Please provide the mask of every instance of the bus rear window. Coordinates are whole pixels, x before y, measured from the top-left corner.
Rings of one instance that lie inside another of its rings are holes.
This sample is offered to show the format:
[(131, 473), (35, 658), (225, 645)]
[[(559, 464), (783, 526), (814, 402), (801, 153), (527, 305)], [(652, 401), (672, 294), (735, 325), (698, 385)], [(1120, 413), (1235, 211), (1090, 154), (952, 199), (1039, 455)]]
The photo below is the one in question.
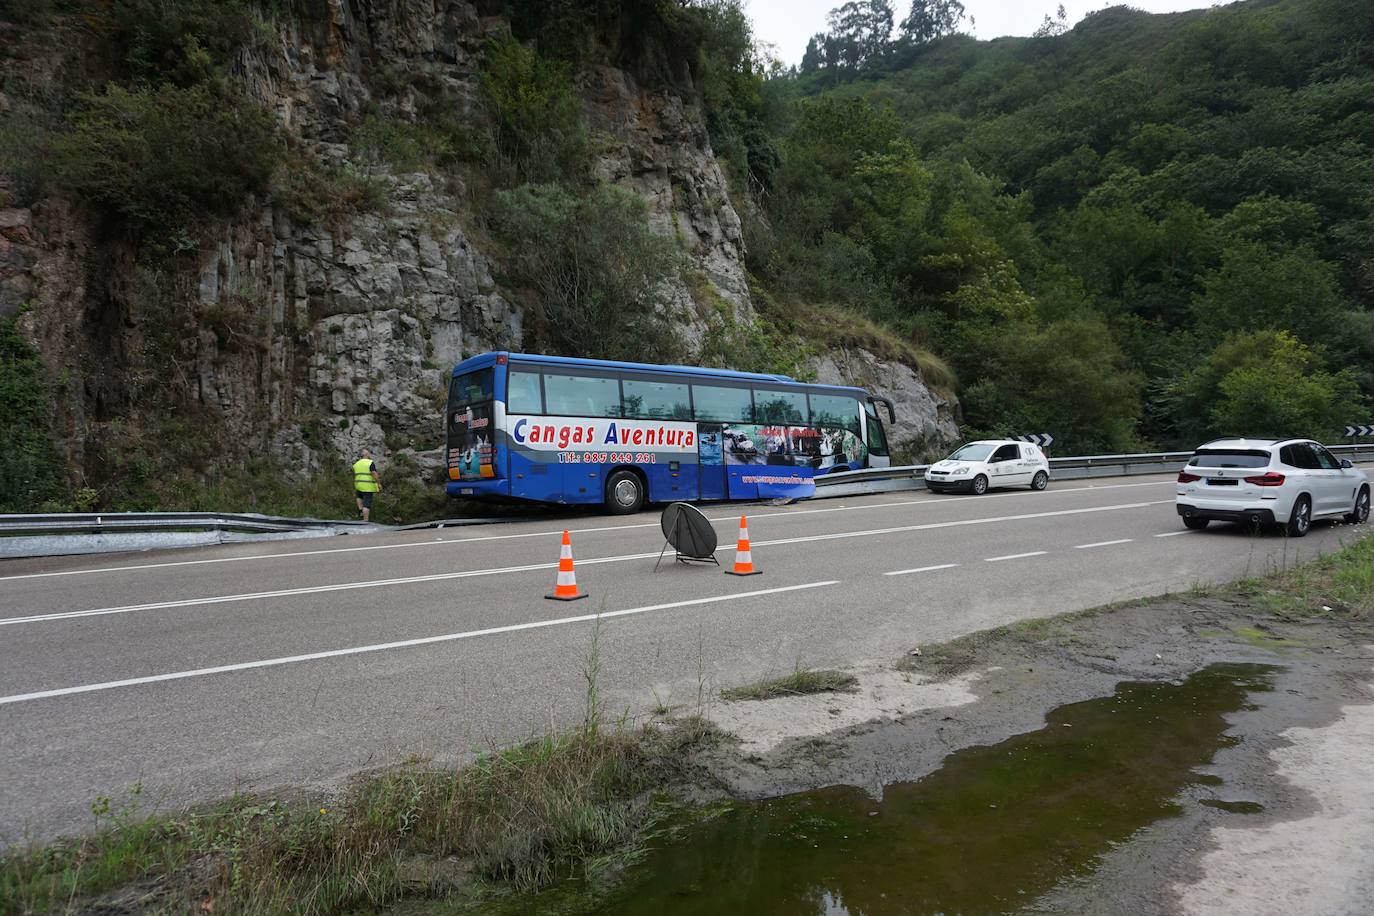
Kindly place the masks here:
[(451, 381), (449, 392), (449, 410), (493, 399), (493, 391), (494, 369), (486, 368), (454, 377)]

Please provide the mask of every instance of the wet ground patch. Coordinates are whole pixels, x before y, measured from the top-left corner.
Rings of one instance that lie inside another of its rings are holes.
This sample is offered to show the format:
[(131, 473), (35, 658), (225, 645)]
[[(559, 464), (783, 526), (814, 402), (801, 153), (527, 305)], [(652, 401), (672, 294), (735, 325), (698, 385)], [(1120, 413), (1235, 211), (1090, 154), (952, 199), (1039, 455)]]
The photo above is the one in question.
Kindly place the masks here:
[(1197, 770), (1229, 743), (1227, 715), (1245, 707), (1253, 693), (1267, 690), (1276, 668), (1255, 664), (1215, 664), (1177, 683), (1127, 682), (1111, 696), (1062, 706), (1048, 714), (1044, 727), (990, 746), (972, 747), (951, 754), (940, 768), (919, 781), (886, 785), (880, 802), (855, 787), (836, 787), (737, 805), (718, 817), (690, 827), (627, 874), (621, 887), (596, 910), (607, 914), (812, 914), (946, 912), (1000, 912), (1017, 909), (1057, 884), (1091, 869), (1098, 855), (1150, 823), (1180, 813), (1176, 799), (1182, 789), (1199, 781)]

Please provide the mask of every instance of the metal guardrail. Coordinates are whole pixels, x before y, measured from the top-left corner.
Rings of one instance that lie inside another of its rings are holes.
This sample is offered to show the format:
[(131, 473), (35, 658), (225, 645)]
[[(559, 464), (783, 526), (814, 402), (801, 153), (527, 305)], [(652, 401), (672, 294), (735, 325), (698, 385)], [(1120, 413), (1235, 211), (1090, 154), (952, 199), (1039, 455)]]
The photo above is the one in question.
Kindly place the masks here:
[[(1173, 473), (1194, 453), (1189, 451), (1049, 458), (1051, 479), (1071, 479), (1165, 473)], [(930, 465), (910, 465), (831, 473), (816, 478), (817, 496), (834, 497), (891, 491), (926, 489), (923, 475)], [(1354, 460), (1374, 460), (1374, 444), (1362, 445), (1334, 445), (1326, 447), (1334, 454)]]
[(287, 518), (250, 513), (246, 514), (191, 512), (171, 513), (65, 513), (41, 515), (0, 515), (0, 536), (30, 535), (107, 534), (117, 532), (174, 531), (225, 531), (245, 533), (270, 533), (322, 529), (351, 529), (366, 530), (377, 527), (360, 521)]
[[(55, 548), (54, 539), (95, 535), (124, 539), (124, 549), (141, 549), (149, 545), (129, 543), (128, 538), (142, 533), (167, 532), (189, 538), (198, 534), (245, 538), (373, 531), (391, 527), (358, 521), (283, 517), (249, 513), (172, 512), (168, 513), (71, 513), (32, 515), (0, 515), (0, 556), (41, 555), (50, 552), (86, 552)], [(1189, 451), (1050, 458), (1052, 480), (1174, 472), (1193, 452)], [(923, 474), (930, 465), (910, 465), (826, 474), (816, 479), (818, 497), (836, 497), (893, 491), (926, 489)], [(1374, 444), (1327, 446), (1331, 452), (1357, 460), (1374, 460)], [(455, 519), (403, 527), (412, 528), (489, 523), (497, 519)], [(25, 550), (19, 550), (19, 538), (33, 539)]]

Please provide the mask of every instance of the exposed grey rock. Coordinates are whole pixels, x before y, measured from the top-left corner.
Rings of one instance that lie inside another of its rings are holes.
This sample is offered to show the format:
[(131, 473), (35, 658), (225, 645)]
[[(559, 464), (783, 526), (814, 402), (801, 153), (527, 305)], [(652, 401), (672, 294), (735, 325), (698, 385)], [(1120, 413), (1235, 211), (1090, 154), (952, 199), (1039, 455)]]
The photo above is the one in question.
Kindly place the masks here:
[(858, 348), (832, 351), (818, 359), (815, 366), (816, 381), (825, 384), (855, 385), (893, 400), (896, 421), (888, 430), (889, 444), (895, 452), (910, 453), (915, 460), (928, 458), (958, 438), (955, 403), (926, 386), (915, 369), (903, 363), (882, 359), (866, 350)]

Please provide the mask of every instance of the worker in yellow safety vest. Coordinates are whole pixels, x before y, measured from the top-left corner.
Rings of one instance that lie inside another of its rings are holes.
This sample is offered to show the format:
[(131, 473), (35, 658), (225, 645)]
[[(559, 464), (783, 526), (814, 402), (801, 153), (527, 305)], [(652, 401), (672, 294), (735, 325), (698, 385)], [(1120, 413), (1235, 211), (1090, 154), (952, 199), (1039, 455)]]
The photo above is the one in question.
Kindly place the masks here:
[(359, 511), (364, 521), (369, 521), (374, 495), (382, 490), (378, 469), (369, 449), (363, 449), (361, 458), (352, 465), (355, 487), (355, 494)]

